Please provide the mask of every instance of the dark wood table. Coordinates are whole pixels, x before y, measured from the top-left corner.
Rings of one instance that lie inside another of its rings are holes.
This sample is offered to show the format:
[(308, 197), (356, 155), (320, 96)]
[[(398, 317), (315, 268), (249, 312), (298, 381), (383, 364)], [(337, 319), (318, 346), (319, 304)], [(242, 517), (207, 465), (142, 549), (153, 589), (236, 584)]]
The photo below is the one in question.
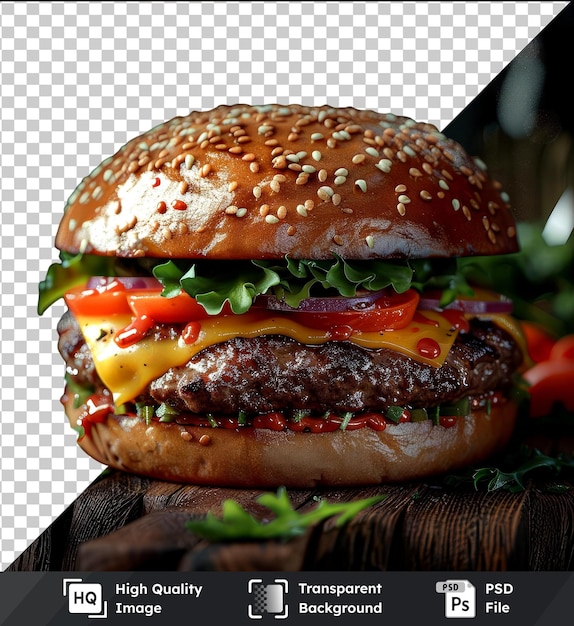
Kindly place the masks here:
[(337, 527), (334, 517), (312, 527), (304, 534), (290, 541), (212, 543), (200, 539), (185, 527), (186, 520), (203, 516), (209, 511), (220, 514), (222, 501), (232, 497), (252, 514), (263, 519), (269, 511), (256, 502), (260, 490), (211, 488), (176, 484), (137, 477), (116, 471), (105, 471), (77, 499), (7, 570), (148, 571), (327, 571), (517, 571), (562, 571), (574, 569), (574, 489), (555, 493), (539, 482), (527, 485), (525, 490), (517, 493), (477, 491), (471, 486), (452, 488), (441, 482), (417, 482), (368, 488), (293, 490), (288, 492), (294, 505), (303, 510), (316, 506), (315, 495), (336, 503), (384, 494), (385, 499), (360, 513), (346, 525)]

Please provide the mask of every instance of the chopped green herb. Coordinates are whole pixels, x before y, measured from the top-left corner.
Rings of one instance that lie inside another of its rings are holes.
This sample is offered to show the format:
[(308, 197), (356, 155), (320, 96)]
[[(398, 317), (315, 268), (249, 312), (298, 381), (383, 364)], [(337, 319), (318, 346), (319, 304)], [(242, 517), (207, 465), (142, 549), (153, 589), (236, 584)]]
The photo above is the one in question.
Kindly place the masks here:
[(270, 521), (264, 522), (256, 519), (233, 499), (224, 500), (222, 517), (218, 518), (210, 512), (201, 520), (193, 520), (186, 523), (186, 527), (200, 537), (212, 541), (218, 541), (274, 539), (290, 539), (304, 533), (307, 528), (333, 516), (338, 516), (337, 526), (341, 526), (348, 522), (359, 512), (384, 500), (387, 496), (383, 495), (344, 503), (331, 503), (317, 498), (318, 504), (312, 511), (300, 512), (294, 509), (286, 490), (283, 486), (276, 494), (266, 493), (258, 497), (256, 501), (270, 510), (276, 517)]

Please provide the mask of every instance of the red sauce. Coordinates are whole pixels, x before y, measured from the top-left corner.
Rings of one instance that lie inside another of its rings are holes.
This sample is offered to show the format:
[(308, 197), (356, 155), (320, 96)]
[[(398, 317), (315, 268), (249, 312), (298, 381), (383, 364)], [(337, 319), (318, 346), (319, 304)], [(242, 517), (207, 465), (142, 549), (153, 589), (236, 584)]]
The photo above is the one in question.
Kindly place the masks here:
[(353, 333), (353, 328), (347, 325), (335, 325), (329, 329), (327, 334), (330, 341), (344, 341), (349, 339)]
[(113, 414), (115, 408), (110, 396), (102, 393), (98, 393), (90, 396), (83, 406), (84, 409), (78, 419), (78, 424), (84, 428), (84, 434), (78, 439), (82, 439), (84, 436), (91, 437), (91, 429), (94, 424), (103, 422), (107, 419), (108, 415)]
[(118, 331), (114, 338), (114, 340), (120, 348), (126, 348), (140, 341), (145, 335), (154, 325), (155, 321), (144, 314), (133, 319), (133, 321), (124, 328)]
[(417, 350), (420, 355), (424, 357), (432, 359), (436, 359), (440, 355), (441, 351), (440, 345), (434, 339), (430, 338), (421, 338), (417, 343)]
[(167, 207), (165, 202), (164, 201), (160, 201), (157, 206), (157, 212), (161, 214), (162, 214), (166, 213)]
[(185, 344), (190, 345), (196, 342), (199, 336), (201, 329), (201, 324), (196, 321), (187, 324), (182, 333), (182, 338)]
[(179, 210), (183, 210), (187, 209), (187, 205), (184, 201), (180, 200), (174, 200), (171, 205), (174, 209)]
[(449, 428), (455, 426), (458, 420), (458, 416), (440, 416), (439, 419), (439, 424), (445, 428)]
[(452, 328), (459, 330), (463, 332), (468, 332), (470, 328), (469, 322), (464, 313), (460, 311), (453, 309), (446, 309), (441, 312), (441, 315), (444, 317), (452, 324)]
[(152, 185), (152, 187), (156, 187), (160, 185), (161, 181), (159, 177), (156, 177), (153, 182)]

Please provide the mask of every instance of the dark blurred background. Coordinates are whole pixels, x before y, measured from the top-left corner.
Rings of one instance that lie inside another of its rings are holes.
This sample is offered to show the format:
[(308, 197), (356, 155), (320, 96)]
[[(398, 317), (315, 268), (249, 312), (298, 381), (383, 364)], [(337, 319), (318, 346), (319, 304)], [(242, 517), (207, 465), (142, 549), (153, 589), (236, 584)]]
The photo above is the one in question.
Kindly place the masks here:
[(482, 281), (517, 299), (517, 313), (522, 317), (540, 323), (557, 335), (574, 331), (574, 147), (574, 3), (569, 3), (550, 23), (442, 132), (457, 140), (473, 155), (480, 157), (487, 165), (492, 176), (501, 181), (510, 198), (519, 226), (519, 236), (522, 252), (509, 258), (484, 259), (481, 264)]

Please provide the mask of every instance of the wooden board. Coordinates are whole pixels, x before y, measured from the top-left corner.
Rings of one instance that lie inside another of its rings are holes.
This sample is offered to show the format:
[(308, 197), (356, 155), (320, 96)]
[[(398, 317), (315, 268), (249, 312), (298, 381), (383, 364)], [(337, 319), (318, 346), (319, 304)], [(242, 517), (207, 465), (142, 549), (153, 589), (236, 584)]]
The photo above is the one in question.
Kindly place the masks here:
[(184, 526), (187, 520), (205, 515), (209, 510), (219, 515), (224, 499), (233, 498), (255, 516), (263, 518), (268, 511), (255, 502), (261, 491), (186, 486), (141, 478), (114, 471), (106, 471), (9, 567), (8, 571), (36, 570), (131, 571), (206, 571), (297, 571), (308, 570), (357, 571), (446, 570), (450, 571), (571, 570), (574, 563), (574, 490), (551, 494), (539, 483), (515, 494), (499, 491), (489, 493), (422, 482), (357, 489), (294, 490), (288, 492), (296, 508), (316, 507), (315, 495), (332, 502), (347, 501), (382, 494), (387, 495), (384, 500), (359, 514), (345, 526), (339, 527), (330, 519), (312, 528), (305, 534), (289, 542), (270, 541), (264, 542), (210, 543), (199, 539)]

